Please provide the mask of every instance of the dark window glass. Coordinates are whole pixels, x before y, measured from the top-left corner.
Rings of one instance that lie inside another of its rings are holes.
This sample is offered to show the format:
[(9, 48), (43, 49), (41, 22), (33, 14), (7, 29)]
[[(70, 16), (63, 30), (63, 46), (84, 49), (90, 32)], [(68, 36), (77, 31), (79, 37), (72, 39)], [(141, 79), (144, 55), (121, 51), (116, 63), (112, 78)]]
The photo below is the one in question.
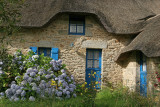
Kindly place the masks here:
[(47, 48), (39, 47), (38, 50), (38, 55), (44, 54), (44, 56), (52, 57), (51, 56), (51, 48)]
[(69, 23), (69, 34), (72, 34), (75, 35), (73, 34), (78, 35), (85, 35), (85, 17), (83, 16), (70, 16)]

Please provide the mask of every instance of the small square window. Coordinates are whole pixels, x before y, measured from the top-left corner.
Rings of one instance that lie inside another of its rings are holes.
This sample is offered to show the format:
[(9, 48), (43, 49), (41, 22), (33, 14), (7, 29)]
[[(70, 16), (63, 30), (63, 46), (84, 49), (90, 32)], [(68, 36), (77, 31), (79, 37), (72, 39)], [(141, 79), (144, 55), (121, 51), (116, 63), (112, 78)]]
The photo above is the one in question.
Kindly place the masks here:
[(44, 56), (52, 57), (51, 56), (51, 48), (49, 48), (39, 47), (38, 50), (38, 55), (44, 54)]
[(76, 35), (85, 35), (85, 17), (83, 16), (71, 16), (70, 14), (69, 21), (69, 34)]

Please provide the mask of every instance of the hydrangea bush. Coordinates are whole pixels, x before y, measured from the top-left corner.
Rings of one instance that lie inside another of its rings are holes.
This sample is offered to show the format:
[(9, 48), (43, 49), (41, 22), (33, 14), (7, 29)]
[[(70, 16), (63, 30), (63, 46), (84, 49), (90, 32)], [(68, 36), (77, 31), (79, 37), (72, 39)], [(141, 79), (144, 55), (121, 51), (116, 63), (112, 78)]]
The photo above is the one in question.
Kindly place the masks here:
[[(76, 84), (72, 75), (70, 76), (66, 73), (65, 65), (62, 64), (62, 60), (54, 60), (48, 57), (44, 57), (44, 55), (35, 55), (31, 50), (26, 56), (22, 55), (20, 51), (13, 56), (11, 67), (12, 66), (17, 67), (16, 72), (13, 77), (15, 77), (14, 80), (9, 85), (8, 89), (4, 90), (6, 91), (0, 93), (0, 98), (6, 97), (7, 98), (12, 101), (25, 100), (35, 101), (36, 98), (40, 98), (55, 97), (59, 99), (63, 99), (67, 98), (76, 97), (75, 88), (76, 90)], [(2, 78), (4, 74), (8, 75), (4, 70), (3, 72), (1, 67), (0, 69), (0, 75)], [(0, 62), (0, 66), (3, 65), (3, 62)]]

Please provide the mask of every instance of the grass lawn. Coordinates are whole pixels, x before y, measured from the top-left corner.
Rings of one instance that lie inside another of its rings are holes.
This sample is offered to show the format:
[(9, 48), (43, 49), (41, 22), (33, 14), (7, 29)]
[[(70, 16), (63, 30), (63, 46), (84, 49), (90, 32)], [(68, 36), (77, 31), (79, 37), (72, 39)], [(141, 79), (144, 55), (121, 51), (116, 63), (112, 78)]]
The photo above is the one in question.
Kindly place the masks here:
[[(97, 93), (97, 95), (95, 99), (95, 103), (94, 103), (96, 107), (153, 107), (154, 105), (151, 100), (147, 99), (149, 98), (144, 98), (135, 94), (131, 94), (125, 93), (125, 91), (120, 90), (116, 90), (112, 91), (108, 89), (105, 89)], [(88, 101), (84, 95), (80, 96), (79, 96), (76, 98), (67, 99), (62, 101), (57, 100), (53, 99), (46, 99), (48, 100), (42, 99), (36, 100), (35, 102), (25, 101), (12, 102), (6, 99), (0, 100), (0, 107), (90, 107), (91, 105), (89, 101)]]

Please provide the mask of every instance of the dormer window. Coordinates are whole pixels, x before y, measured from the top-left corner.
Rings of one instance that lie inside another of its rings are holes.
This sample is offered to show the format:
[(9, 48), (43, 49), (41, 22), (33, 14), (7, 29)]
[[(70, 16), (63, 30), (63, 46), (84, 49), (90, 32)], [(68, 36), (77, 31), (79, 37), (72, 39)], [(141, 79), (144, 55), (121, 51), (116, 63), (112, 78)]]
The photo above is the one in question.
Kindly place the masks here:
[(76, 35), (85, 35), (85, 17), (83, 16), (74, 16), (70, 15), (69, 20), (69, 34)]

